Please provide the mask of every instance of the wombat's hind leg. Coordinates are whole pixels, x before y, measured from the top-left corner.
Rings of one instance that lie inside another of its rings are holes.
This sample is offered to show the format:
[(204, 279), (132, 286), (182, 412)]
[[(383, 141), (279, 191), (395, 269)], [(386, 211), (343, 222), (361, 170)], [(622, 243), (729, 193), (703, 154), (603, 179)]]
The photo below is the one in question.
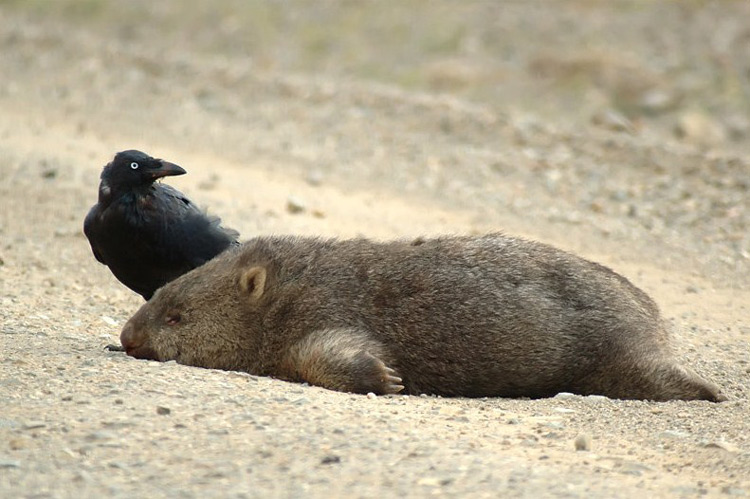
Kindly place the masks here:
[(395, 371), (387, 366), (381, 358), (383, 348), (377, 341), (370, 339), (366, 333), (355, 329), (332, 329), (313, 332), (292, 346), (282, 362), (282, 370), (289, 379), (306, 382), (334, 390), (356, 393), (394, 394), (403, 390), (402, 380)]
[(690, 369), (681, 366), (668, 364), (656, 371), (655, 379), (660, 386), (663, 400), (677, 399), (686, 400), (705, 400), (715, 402), (722, 402), (728, 400), (726, 396), (722, 393), (719, 387), (703, 379)]
[(638, 363), (635, 368), (630, 369), (624, 368), (619, 370), (616, 377), (608, 376), (601, 376), (602, 380), (610, 380), (587, 393), (601, 393), (613, 398), (632, 399), (641, 399), (657, 401), (680, 400), (705, 400), (715, 402), (727, 401), (726, 397), (717, 386), (703, 379), (691, 370), (676, 364), (670, 359), (660, 359), (647, 362)]

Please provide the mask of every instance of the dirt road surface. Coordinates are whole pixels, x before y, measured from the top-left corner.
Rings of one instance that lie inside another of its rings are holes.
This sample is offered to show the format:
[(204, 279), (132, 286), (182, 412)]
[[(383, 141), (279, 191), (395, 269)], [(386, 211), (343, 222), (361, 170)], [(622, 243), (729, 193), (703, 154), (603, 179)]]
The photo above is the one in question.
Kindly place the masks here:
[[(239, 2), (7, 0), (0, 4), (0, 498), (160, 497), (750, 497), (750, 3), (738, 1), (696, 2)], [(290, 233), (385, 238), (503, 231), (548, 242), (611, 266), (656, 298), (673, 327), (680, 360), (723, 387), (730, 399), (727, 403), (622, 401), (568, 395), (542, 400), (356, 396), (260, 377), (137, 360), (104, 349), (142, 301), (95, 261), (81, 230), (83, 218), (95, 200), (100, 168), (119, 150), (137, 148), (182, 165), (190, 173), (168, 181), (244, 236)]]

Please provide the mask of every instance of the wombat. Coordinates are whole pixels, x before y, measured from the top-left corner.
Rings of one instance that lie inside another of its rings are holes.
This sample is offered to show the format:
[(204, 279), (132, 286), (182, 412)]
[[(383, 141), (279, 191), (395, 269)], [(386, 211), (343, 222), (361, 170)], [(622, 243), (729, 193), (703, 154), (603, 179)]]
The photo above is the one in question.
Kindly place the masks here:
[(379, 243), (364, 239), (344, 240), (294, 237), (257, 237), (163, 286), (125, 325), (120, 338), (129, 356), (275, 377), (348, 392), (386, 394), (398, 393), (477, 397), (549, 397), (562, 391), (624, 399), (725, 401), (718, 388), (675, 362), (670, 346), (670, 336), (655, 304), (647, 295), (613, 270), (546, 245), (499, 234), (476, 237), (448, 237)]

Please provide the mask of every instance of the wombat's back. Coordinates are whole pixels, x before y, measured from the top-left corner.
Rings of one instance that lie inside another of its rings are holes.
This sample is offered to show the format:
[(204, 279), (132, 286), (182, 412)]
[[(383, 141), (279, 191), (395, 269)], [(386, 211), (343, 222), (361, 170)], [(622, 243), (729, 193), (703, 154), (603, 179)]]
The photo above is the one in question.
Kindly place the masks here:
[(279, 324), (279, 329), (305, 331), (326, 328), (362, 327), (383, 343), (388, 364), (401, 374), (407, 391), (476, 396), (495, 395), (549, 396), (578, 383), (583, 374), (595, 375), (603, 369), (615, 369), (648, 359), (660, 360), (668, 354), (668, 338), (654, 302), (624, 278), (606, 268), (548, 246), (501, 235), (480, 237), (450, 237), (410, 242), (373, 243), (366, 240), (333, 241), (319, 240), (275, 240), (279, 268), (290, 276), (290, 305), (294, 324)]

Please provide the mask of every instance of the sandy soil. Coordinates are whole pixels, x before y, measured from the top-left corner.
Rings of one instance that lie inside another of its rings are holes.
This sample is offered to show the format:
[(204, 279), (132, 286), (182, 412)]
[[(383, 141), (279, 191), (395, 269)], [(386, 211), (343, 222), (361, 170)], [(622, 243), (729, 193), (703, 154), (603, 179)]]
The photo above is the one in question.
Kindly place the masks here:
[[(0, 1), (0, 444), (0, 497), (311, 497), (344, 496), (673, 497), (750, 495), (750, 125), (750, 6), (744, 2), (566, 2), (553, 12), (545, 2), (476, 3), (238, 2), (126, 2)], [(555, 244), (611, 266), (654, 296), (674, 326), (680, 358), (726, 390), (727, 403), (615, 401), (600, 397), (559, 396), (545, 401), (355, 396), (253, 376), (136, 360), (103, 349), (142, 301), (94, 260), (80, 226), (95, 198), (99, 171), (116, 151), (135, 147), (182, 165), (190, 174), (169, 181), (248, 238), (256, 234), (293, 233), (383, 238), (502, 230)]]

